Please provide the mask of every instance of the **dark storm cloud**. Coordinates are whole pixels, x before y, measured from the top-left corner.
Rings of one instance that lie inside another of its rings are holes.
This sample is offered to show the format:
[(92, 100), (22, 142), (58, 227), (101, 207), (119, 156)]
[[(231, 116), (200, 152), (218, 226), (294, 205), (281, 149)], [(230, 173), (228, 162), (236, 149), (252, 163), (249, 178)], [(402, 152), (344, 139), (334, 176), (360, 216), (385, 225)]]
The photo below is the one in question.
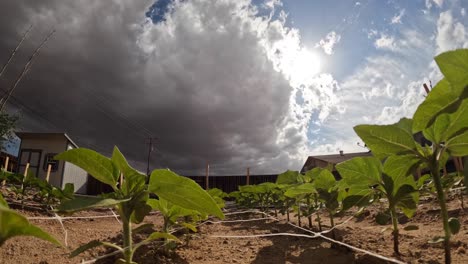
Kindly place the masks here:
[(8, 87), (31, 51), (52, 28), (58, 30), (42, 51), (30, 72), (13, 95), (26, 105), (26, 109), (13, 102), (13, 108), (23, 109), (22, 127), (27, 131), (65, 131), (81, 145), (97, 149), (105, 154), (111, 153), (112, 145), (116, 145), (143, 170), (147, 151), (145, 137), (158, 136), (156, 148), (152, 162), (155, 166), (169, 167), (182, 173), (198, 174), (208, 160), (215, 174), (241, 174), (248, 165), (256, 169), (255, 173), (276, 172), (299, 164), (297, 159), (291, 158), (301, 141), (291, 128), (286, 132), (292, 141), (277, 143), (288, 116), (291, 88), (283, 75), (276, 71), (266, 55), (255, 27), (259, 25), (251, 10), (246, 10), (247, 2), (190, 1), (177, 4), (165, 20), (154, 24), (144, 17), (152, 3), (141, 1), (9, 1), (2, 0), (0, 4), (0, 62), (4, 62), (30, 23), (34, 28), (6, 76), (0, 83), (3, 90)]

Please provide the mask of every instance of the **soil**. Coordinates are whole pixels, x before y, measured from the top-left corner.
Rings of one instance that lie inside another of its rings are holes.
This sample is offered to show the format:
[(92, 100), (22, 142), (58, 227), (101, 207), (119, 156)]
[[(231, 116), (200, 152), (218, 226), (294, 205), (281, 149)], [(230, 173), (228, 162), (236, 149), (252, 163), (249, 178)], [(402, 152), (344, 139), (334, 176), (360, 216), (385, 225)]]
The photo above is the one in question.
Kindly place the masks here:
[[(323, 239), (286, 236), (277, 236), (249, 238), (221, 238), (212, 236), (242, 236), (260, 234), (276, 234), (280, 233), (309, 234), (286, 223), (286, 217), (279, 215), (279, 222), (270, 219), (244, 222), (209, 223), (199, 226), (199, 233), (183, 234), (176, 234), (182, 240), (175, 250), (167, 251), (156, 242), (141, 247), (135, 255), (135, 261), (141, 264), (152, 263), (200, 263), (204, 264), (221, 263), (254, 263), (258, 264), (279, 263), (388, 263), (375, 257), (348, 249), (341, 246), (333, 245)], [(400, 248), (401, 256), (394, 256), (393, 251), (393, 243), (391, 231), (381, 231), (389, 225), (380, 225), (376, 223), (375, 216), (379, 211), (379, 205), (374, 205), (354, 218), (356, 212), (350, 211), (334, 220), (338, 224), (352, 217), (349, 221), (335, 229), (335, 235), (338, 240), (359, 248), (408, 263), (443, 263), (444, 257), (442, 245), (428, 243), (434, 236), (443, 234), (437, 201), (429, 199), (420, 203), (417, 213), (410, 219), (400, 217)], [(92, 240), (120, 242), (119, 233), (121, 228), (115, 217), (90, 219), (69, 219), (62, 221), (67, 232), (67, 246), (62, 248), (32, 237), (16, 237), (7, 241), (0, 249), (0, 263), (25, 263), (79, 263), (83, 260), (89, 260), (113, 251), (112, 249), (99, 248), (83, 253), (74, 258), (67, 258), (70, 251)], [(458, 217), (462, 225), (460, 232), (452, 237), (452, 263), (468, 263), (468, 209), (462, 209), (459, 199), (452, 198), (449, 204), (450, 216)], [(55, 219), (50, 220), (29, 220), (54, 236), (65, 244), (65, 235), (60, 223)], [(54, 216), (42, 210), (26, 207), (22, 209), (17, 205), (11, 206), (27, 217)], [(226, 216), (226, 220), (252, 219), (261, 218), (262, 214), (235, 214)], [(72, 216), (112, 215), (111, 210), (105, 209), (77, 213)], [(156, 229), (162, 225), (161, 216), (156, 214), (145, 217), (145, 223), (155, 223)], [(95, 262), (106, 264), (114, 262), (119, 256), (113, 256)], [(324, 231), (329, 227), (328, 217), (322, 215)], [(402, 228), (415, 224), (419, 230), (407, 231)], [(291, 214), (291, 222), (297, 225), (297, 219)], [(302, 225), (308, 226), (307, 218), (302, 218)], [(318, 224), (314, 221), (312, 229), (316, 231)], [(143, 239), (144, 235), (136, 236), (136, 240)]]

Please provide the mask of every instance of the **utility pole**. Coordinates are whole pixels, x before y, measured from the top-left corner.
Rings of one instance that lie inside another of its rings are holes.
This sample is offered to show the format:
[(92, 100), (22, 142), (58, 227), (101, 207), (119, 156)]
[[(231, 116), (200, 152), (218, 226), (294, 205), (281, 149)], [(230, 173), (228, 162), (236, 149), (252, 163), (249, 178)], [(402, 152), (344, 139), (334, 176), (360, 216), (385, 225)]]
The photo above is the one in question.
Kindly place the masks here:
[(147, 164), (147, 174), (149, 180), (150, 172), (150, 162), (151, 152), (153, 151), (153, 147), (154, 141), (158, 138), (154, 137), (149, 137), (149, 142), (147, 143), (149, 147), (148, 149)]

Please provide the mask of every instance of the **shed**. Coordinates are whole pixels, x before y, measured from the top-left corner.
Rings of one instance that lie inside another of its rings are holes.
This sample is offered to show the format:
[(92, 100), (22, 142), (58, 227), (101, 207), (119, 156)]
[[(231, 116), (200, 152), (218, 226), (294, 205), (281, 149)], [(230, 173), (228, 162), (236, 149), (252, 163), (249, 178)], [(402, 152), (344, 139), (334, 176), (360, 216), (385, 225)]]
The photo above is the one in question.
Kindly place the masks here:
[(361, 157), (372, 156), (372, 153), (370, 151), (366, 152), (349, 153), (345, 153), (342, 151), (338, 154), (309, 156), (306, 161), (301, 170), (301, 173), (304, 173), (312, 169), (317, 167), (322, 168), (326, 168), (333, 165), (332, 172), (336, 177), (341, 178), (336, 170), (335, 166), (339, 163), (357, 157)]
[(88, 175), (86, 171), (71, 163), (62, 161), (54, 160), (54, 156), (69, 149), (78, 148), (77, 144), (65, 133), (40, 133), (16, 132), (16, 135), (21, 139), (17, 170), (20, 173), (24, 172), (27, 163), (30, 163), (28, 171), (41, 179), (45, 179), (47, 174), (48, 165), (51, 164), (51, 171), (49, 179), (49, 184), (63, 189), (66, 183), (73, 183), (75, 188), (75, 193), (86, 194), (87, 190), (87, 183)]

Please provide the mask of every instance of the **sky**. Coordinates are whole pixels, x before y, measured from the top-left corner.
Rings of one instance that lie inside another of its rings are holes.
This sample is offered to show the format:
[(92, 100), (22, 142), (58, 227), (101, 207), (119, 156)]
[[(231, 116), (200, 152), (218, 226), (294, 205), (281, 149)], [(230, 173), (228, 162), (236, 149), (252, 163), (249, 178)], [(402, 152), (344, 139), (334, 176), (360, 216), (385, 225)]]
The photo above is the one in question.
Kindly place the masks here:
[(79, 146), (91, 148), (108, 156), (116, 144), (134, 166), (145, 172), (149, 137), (157, 137), (151, 157), (151, 168), (169, 168), (183, 175), (203, 174), (207, 161), (213, 175), (241, 175), (249, 167), (252, 174), (279, 173), (288, 169), (300, 170), (307, 156), (367, 151), (352, 129), (357, 124), (388, 124), (412, 115), (424, 96), (423, 83), (435, 83), (442, 77), (433, 60), (434, 56), (444, 51), (468, 46), (468, 0), (416, 0), (412, 1), (380, 0), (344, 1), (270, 0), (203, 0), (115, 1), (0, 0), (0, 64), (4, 63), (27, 29), (32, 25), (32, 30), (0, 80), (0, 88), (5, 90), (9, 88), (34, 50), (51, 30), (56, 31), (40, 52), (31, 69), (15, 91), (8, 110), (21, 116), (18, 130), (33, 132), (66, 132)]

